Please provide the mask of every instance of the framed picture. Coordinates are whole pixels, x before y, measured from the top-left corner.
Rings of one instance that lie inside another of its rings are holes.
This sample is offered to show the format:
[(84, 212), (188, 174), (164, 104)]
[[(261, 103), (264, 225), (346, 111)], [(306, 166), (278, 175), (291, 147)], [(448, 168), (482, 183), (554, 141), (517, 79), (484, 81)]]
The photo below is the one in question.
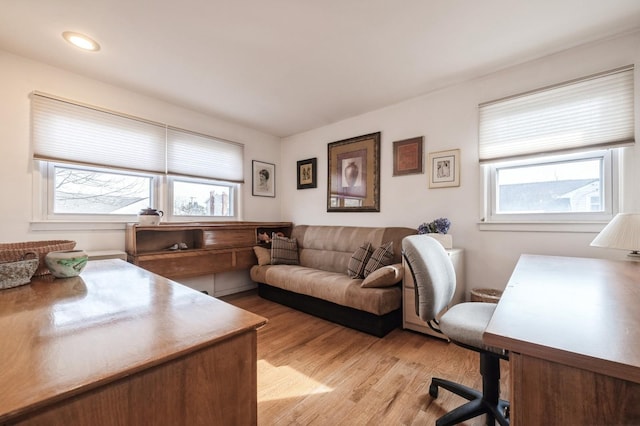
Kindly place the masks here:
[(328, 144), (328, 169), (327, 212), (380, 212), (380, 132), (379, 132), (334, 142)]
[(460, 185), (460, 152), (459, 148), (454, 150), (444, 151), (429, 153), (428, 156), (428, 161), (430, 170), (429, 175), (429, 188), (436, 188), (458, 186)]
[(274, 164), (253, 160), (252, 163), (252, 195), (256, 196), (275, 197), (275, 166)]
[(414, 138), (393, 142), (393, 176), (397, 176), (413, 174), (419, 174), (423, 173), (423, 137), (416, 137)]
[(317, 158), (313, 158), (309, 159), (297, 161), (297, 189), (317, 188)]

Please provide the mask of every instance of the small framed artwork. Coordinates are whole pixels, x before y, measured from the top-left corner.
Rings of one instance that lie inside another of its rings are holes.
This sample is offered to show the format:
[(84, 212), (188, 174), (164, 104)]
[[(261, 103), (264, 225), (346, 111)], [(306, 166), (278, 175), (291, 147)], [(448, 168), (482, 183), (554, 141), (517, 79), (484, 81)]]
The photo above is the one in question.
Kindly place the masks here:
[(297, 189), (317, 188), (317, 158), (312, 158), (310, 159), (297, 161)]
[(253, 160), (252, 163), (252, 196), (275, 197), (275, 166), (274, 164)]
[(416, 137), (414, 138), (393, 142), (393, 176), (399, 176), (413, 174), (419, 174), (423, 173), (423, 137)]
[(429, 187), (433, 188), (452, 187), (460, 185), (460, 150), (458, 149), (445, 151), (435, 152), (428, 154), (429, 174)]
[(328, 175), (327, 198), (327, 212), (380, 212), (380, 132), (379, 132), (334, 142), (328, 144)]

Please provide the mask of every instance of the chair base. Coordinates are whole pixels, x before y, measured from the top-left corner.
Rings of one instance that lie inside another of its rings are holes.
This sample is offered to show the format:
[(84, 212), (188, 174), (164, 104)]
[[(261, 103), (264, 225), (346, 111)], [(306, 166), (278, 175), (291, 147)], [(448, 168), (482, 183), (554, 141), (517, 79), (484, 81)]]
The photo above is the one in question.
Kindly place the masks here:
[(494, 426), (496, 421), (502, 426), (509, 426), (508, 416), (509, 402), (499, 399), (499, 391), (500, 369), (499, 364), (500, 356), (494, 353), (482, 351), (480, 355), (480, 371), (482, 375), (483, 387), (483, 393), (465, 386), (451, 381), (433, 377), (429, 390), (430, 397), (437, 398), (440, 387), (469, 400), (469, 402), (445, 414), (436, 421), (436, 426), (445, 426), (454, 425), (475, 417), (486, 414), (486, 425)]

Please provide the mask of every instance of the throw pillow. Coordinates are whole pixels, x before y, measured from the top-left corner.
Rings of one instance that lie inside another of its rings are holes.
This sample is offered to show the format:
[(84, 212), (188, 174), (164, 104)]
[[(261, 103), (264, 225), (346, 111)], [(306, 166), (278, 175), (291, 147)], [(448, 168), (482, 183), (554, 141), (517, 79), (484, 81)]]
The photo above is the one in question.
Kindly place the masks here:
[(364, 273), (365, 278), (371, 273), (382, 266), (386, 266), (391, 264), (393, 260), (393, 242), (391, 241), (385, 244), (384, 244), (375, 250), (368, 261)]
[(349, 261), (348, 265), (347, 274), (352, 278), (364, 278), (364, 271), (367, 263), (373, 252), (373, 249), (370, 243), (365, 243), (356, 250)]
[(271, 264), (286, 264), (295, 265), (299, 264), (298, 253), (297, 240), (279, 236), (274, 234), (272, 238), (271, 253)]
[(262, 266), (265, 265), (271, 264), (271, 258), (270, 249), (263, 247), (258, 246), (254, 246), (253, 249), (258, 261), (258, 265)]
[(366, 288), (373, 288), (390, 287), (400, 282), (403, 277), (403, 268), (401, 263), (381, 267), (369, 274), (362, 282), (361, 287)]

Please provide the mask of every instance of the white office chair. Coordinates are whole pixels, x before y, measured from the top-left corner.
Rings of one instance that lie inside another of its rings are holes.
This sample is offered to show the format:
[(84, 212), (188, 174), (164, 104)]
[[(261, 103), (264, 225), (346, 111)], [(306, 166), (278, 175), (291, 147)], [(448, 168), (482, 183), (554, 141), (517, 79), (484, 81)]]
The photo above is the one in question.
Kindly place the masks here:
[(416, 294), (416, 314), (432, 328), (445, 334), (453, 342), (465, 348), (479, 352), (483, 388), (481, 392), (445, 379), (433, 378), (428, 392), (433, 398), (437, 398), (440, 387), (450, 391), (468, 400), (468, 402), (437, 419), (436, 426), (454, 425), (486, 413), (487, 425), (495, 425), (495, 420), (502, 426), (509, 425), (508, 414), (509, 402), (499, 399), (500, 366), (498, 361), (509, 358), (504, 350), (485, 345), (482, 340), (482, 335), (492, 316), (496, 304), (474, 302), (457, 304), (452, 307), (438, 319), (435, 318), (450, 304), (455, 292), (456, 280), (454, 268), (443, 246), (434, 239), (420, 235), (404, 237), (402, 244), (403, 255), (413, 276)]

